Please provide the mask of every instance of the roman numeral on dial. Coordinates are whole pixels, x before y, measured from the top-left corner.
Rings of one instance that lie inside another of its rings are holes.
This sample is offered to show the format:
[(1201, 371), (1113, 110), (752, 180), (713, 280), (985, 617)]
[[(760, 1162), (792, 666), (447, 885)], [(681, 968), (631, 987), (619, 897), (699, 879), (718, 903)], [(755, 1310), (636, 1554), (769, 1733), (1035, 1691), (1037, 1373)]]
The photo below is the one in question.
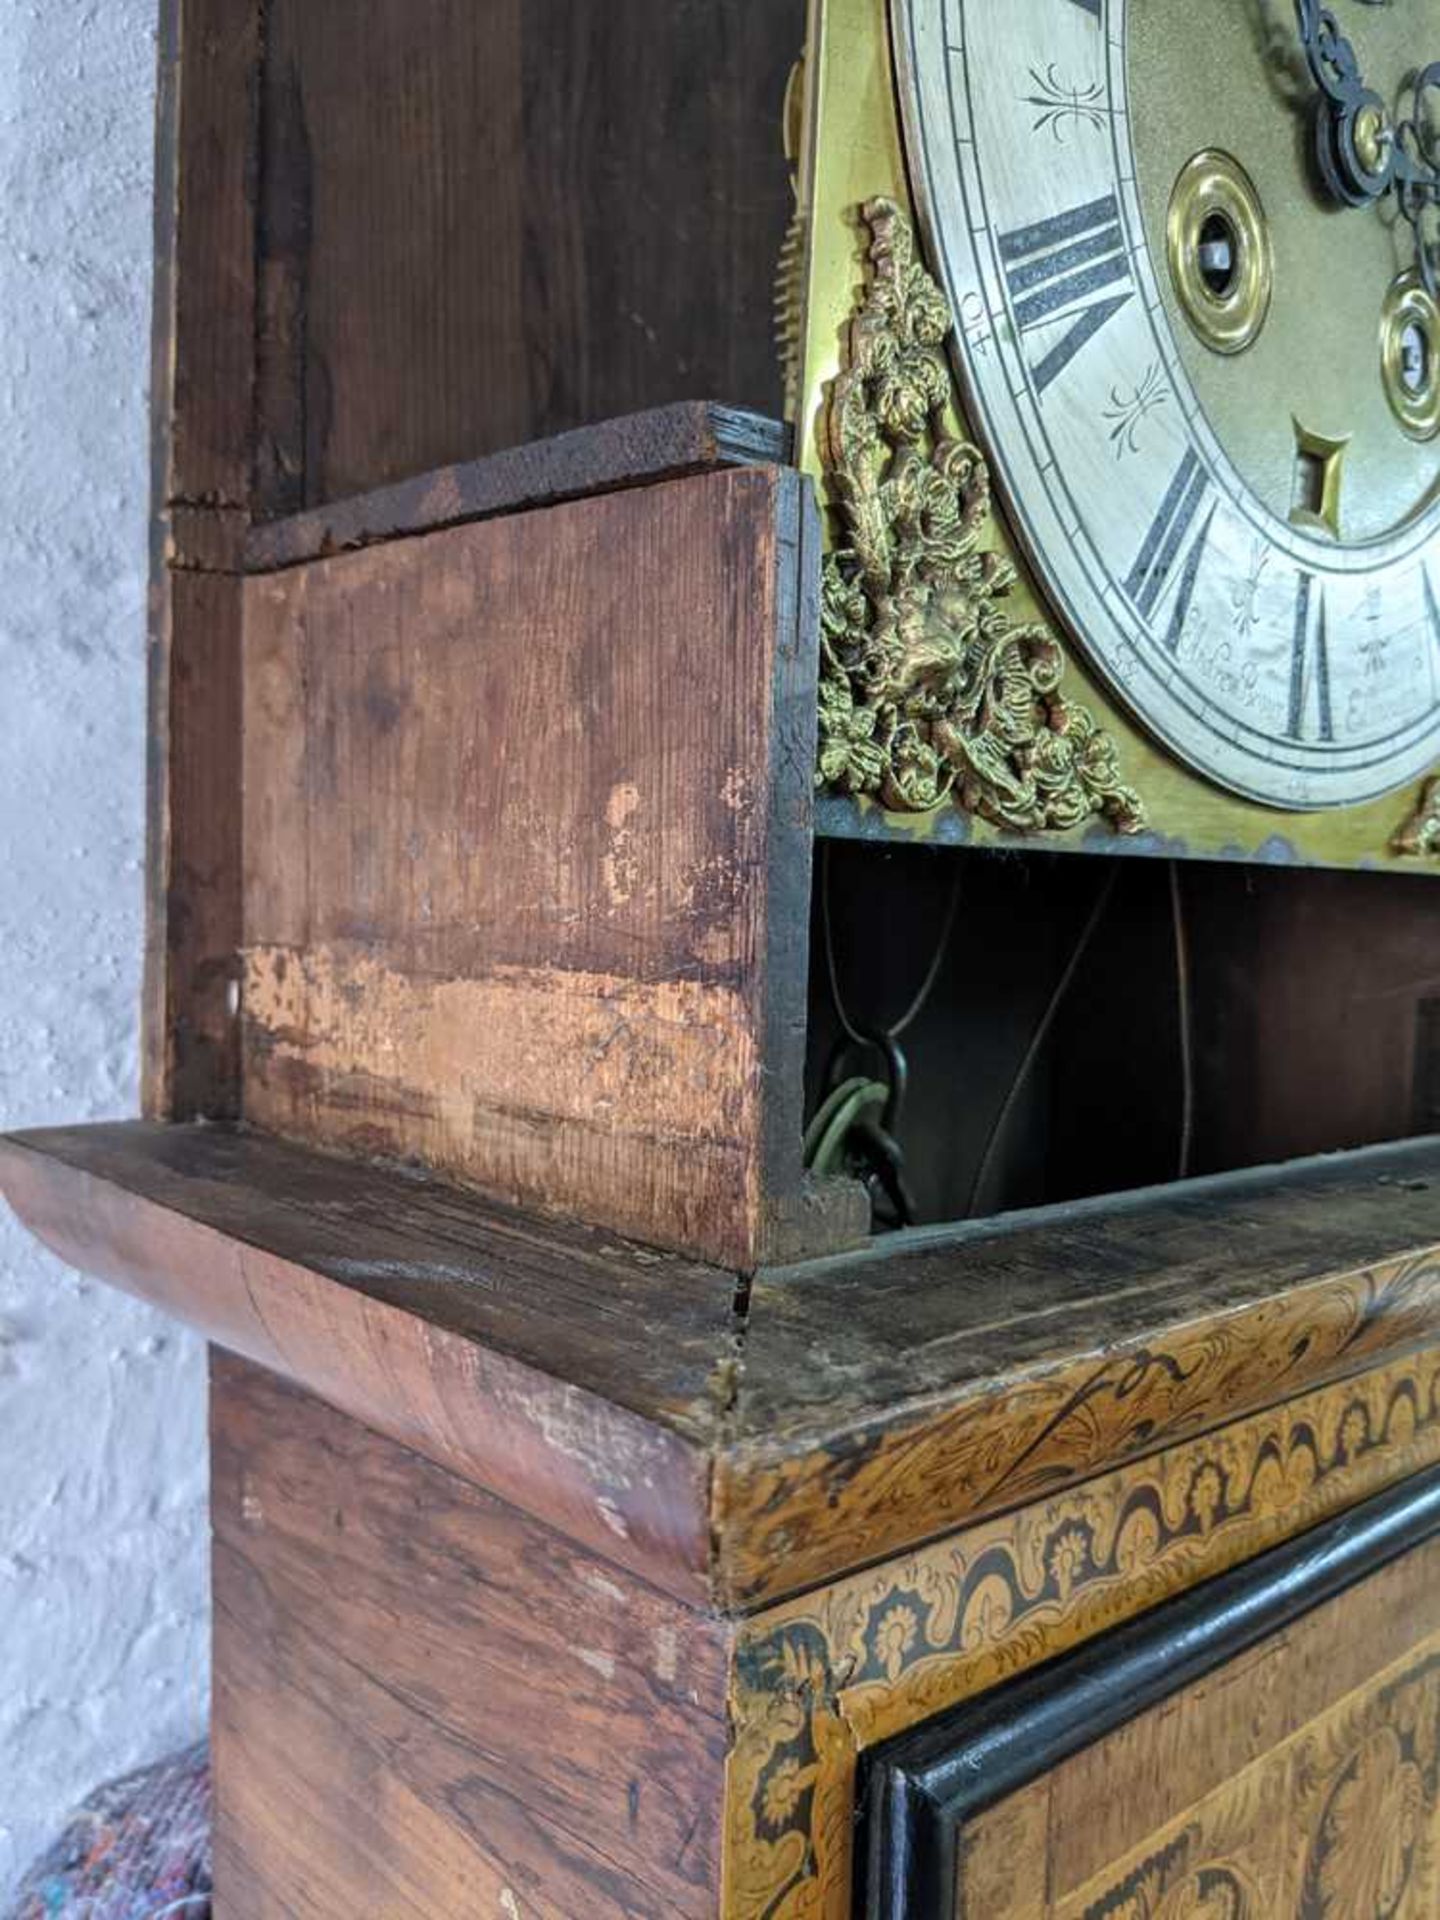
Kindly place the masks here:
[(1296, 741), (1306, 737), (1308, 716), (1313, 705), (1317, 713), (1317, 738), (1328, 743), (1334, 740), (1328, 646), (1328, 627), (1323, 588), (1308, 571), (1299, 573), (1293, 636), (1287, 733)]
[(1042, 395), (1079, 352), (1133, 297), (1134, 289), (1116, 198), (1113, 194), (999, 236), (998, 245), (1013, 306), (1015, 324), (1022, 335), (1069, 320), (1064, 331), (1031, 366), (1037, 391)]
[(1161, 606), (1182, 554), (1186, 556), (1179, 577), (1178, 590), (1164, 642), (1172, 653), (1177, 651), (1193, 601), (1199, 571), (1216, 509), (1212, 503), (1196, 535), (1196, 525), (1210, 489), (1209, 477), (1194, 448), (1188, 448), (1179, 465), (1124, 584), (1124, 590), (1146, 623), (1150, 625)]

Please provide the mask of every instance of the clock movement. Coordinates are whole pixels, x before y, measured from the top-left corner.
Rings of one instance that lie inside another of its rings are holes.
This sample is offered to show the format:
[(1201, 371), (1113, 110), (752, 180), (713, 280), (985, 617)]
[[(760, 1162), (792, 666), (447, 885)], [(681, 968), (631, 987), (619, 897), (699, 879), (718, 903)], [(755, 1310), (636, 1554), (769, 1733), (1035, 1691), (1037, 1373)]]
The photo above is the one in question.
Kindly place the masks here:
[(1440, 751), (1440, 320), (1435, 298), (1440, 193), (1433, 155), (1440, 100), (1433, 8), (1352, 4), (1336, 16), (1312, 3), (1190, 8), (1077, 0), (831, 0), (813, 10), (797, 150), (800, 199), (793, 292), (799, 443), (831, 506), (823, 760), (830, 827), (873, 831), (877, 811), (900, 833), (977, 838), (1046, 832), (1092, 847), (1130, 836), (1152, 851), (1359, 865), (1409, 863), (1434, 831), (1421, 798)]

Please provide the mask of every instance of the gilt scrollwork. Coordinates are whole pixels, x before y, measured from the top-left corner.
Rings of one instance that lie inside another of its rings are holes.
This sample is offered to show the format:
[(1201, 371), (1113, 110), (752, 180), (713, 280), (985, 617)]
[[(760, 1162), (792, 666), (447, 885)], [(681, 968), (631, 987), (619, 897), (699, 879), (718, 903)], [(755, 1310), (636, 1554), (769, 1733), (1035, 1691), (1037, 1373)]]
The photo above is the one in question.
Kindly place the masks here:
[(840, 523), (840, 543), (827, 559), (823, 579), (820, 784), (873, 799), (892, 812), (928, 812), (948, 802), (1009, 832), (1069, 830), (1099, 816), (1118, 832), (1135, 832), (1145, 824), (1141, 800), (1122, 780), (1114, 743), (1089, 710), (1063, 693), (1064, 651), (1045, 625), (1015, 622), (1006, 604), (1017, 580), (1011, 563), (988, 543), (992, 527), (990, 472), (981, 451), (948, 429), (955, 389), (944, 347), (953, 323), (945, 297), (917, 259), (910, 226), (894, 202), (877, 198), (861, 210), (869, 236), (869, 282), (849, 332), (846, 366), (831, 387), (823, 431), (828, 495)]
[(1433, 857), (1440, 853), (1440, 775), (1426, 781), (1417, 805), (1393, 837), (1390, 851), (1402, 857)]

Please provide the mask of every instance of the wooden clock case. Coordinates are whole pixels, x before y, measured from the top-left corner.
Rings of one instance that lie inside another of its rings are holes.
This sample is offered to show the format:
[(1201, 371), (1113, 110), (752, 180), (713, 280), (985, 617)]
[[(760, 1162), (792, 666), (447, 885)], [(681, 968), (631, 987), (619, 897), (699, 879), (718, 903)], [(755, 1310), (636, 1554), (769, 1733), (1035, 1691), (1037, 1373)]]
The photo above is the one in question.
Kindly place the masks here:
[[(1431, 886), (1394, 877), (1195, 866), (1187, 882), (1199, 995), (1196, 1182), (953, 1224), (992, 1111), (1104, 862), (848, 844), (821, 862), (848, 993), (887, 1004), (929, 951), (958, 860), (968, 863), (956, 958), (917, 1038), (916, 1170), (935, 1226), (877, 1243), (858, 1184), (806, 1176), (800, 1129), (831, 1042), (813, 789), (821, 514), (785, 433), (764, 314), (789, 191), (771, 129), (804, 22), (797, 7), (370, 0), (170, 0), (163, 18), (146, 1119), (0, 1143), (0, 1180), (19, 1215), (66, 1258), (162, 1304), (211, 1338), (219, 1915), (845, 1916), (866, 1911), (894, 1843), (880, 1814), (857, 1830), (867, 1783), (916, 1771), (905, 1738), (963, 1750), (981, 1713), (1013, 1728), (1023, 1686), (1116, 1672), (1175, 1617), (1207, 1622), (1243, 1589), (1265, 1629), (1172, 1669), (1214, 1758), (1080, 1849), (1096, 1787), (1164, 1771), (1168, 1721), (1096, 1719), (1007, 1776), (988, 1833), (1029, 1821), (1017, 1913), (1081, 1911), (1093, 1881), (1151, 1873), (1149, 1914), (1224, 1868), (1301, 1912), (1314, 1835), (1347, 1779), (1403, 1778), (1398, 1914), (1429, 1913), (1438, 1812), (1430, 1670), (1438, 1634), (1430, 1471), (1440, 1460), (1440, 1149), (1429, 1134)], [(992, 1207), (1135, 1188), (1168, 1167), (1170, 971), (1143, 964), (1166, 925), (1162, 865), (1132, 863), (1057, 1053), (1037, 1075)], [(1253, 1862), (1273, 1753), (1309, 1742), (1312, 1786), (1282, 1813), (1298, 1867)], [(1287, 1650), (1323, 1609), (1334, 1687), (1305, 1692)], [(1265, 1716), (1227, 1706), (1247, 1658), (1264, 1676)], [(1150, 1047), (1103, 1048), (1105, 995)], [(1247, 1172), (1256, 1162), (1339, 1145), (1358, 1151)]]

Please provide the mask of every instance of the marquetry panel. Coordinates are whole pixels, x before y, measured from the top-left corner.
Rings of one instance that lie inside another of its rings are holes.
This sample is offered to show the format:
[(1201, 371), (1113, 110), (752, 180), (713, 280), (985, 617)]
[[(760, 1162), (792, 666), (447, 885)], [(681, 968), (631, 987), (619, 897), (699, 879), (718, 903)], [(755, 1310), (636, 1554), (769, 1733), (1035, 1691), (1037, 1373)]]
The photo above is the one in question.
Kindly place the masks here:
[[(747, 1347), (745, 1410), (752, 1430), (716, 1474), (727, 1595), (753, 1605), (975, 1520), (1045, 1498), (1113, 1467), (1380, 1361), (1428, 1336), (1440, 1297), (1429, 1167), (1415, 1166), (1413, 1195), (1364, 1170), (1319, 1213), (1318, 1190), (1295, 1180), (1261, 1201), (1239, 1189), (1221, 1206), (1181, 1193), (1140, 1216), (1053, 1220), (1027, 1240), (997, 1235), (992, 1243), (928, 1249), (837, 1269), (823, 1336), (832, 1367), (818, 1380), (810, 1361), (816, 1330), (811, 1292), (761, 1274), (751, 1294), (751, 1322), (765, 1334)], [(799, 1447), (785, 1430), (795, 1403), (808, 1397), (825, 1416), (827, 1440)], [(1159, 1297), (1172, 1303), (1178, 1323), (1156, 1332)], [(1420, 1250), (1376, 1259), (1383, 1236)], [(866, 1397), (886, 1410), (861, 1429)], [(931, 1373), (937, 1349), (949, 1376)]]
[(1168, 1600), (1440, 1460), (1440, 1353), (1431, 1351), (1306, 1396), (941, 1541), (752, 1619), (742, 1634), (737, 1657), (726, 1835), (726, 1920), (849, 1919), (856, 1768), (860, 1752)]
[(1433, 1541), (1073, 1758), (969, 1824), (958, 1849), (956, 1920), (1309, 1920), (1423, 1920), (1440, 1903), (1440, 1542)]

